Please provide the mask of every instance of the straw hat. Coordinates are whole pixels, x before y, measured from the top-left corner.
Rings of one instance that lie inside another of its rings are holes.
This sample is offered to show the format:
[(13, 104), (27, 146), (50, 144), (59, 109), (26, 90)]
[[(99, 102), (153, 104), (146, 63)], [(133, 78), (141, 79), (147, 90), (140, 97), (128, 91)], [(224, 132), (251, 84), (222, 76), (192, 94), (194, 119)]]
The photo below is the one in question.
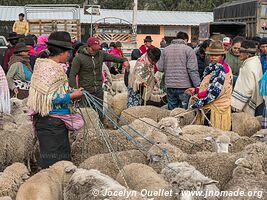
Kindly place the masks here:
[(223, 43), (219, 41), (215, 41), (211, 43), (209, 47), (209, 51), (206, 52), (206, 54), (219, 55), (226, 54), (227, 52), (224, 47)]

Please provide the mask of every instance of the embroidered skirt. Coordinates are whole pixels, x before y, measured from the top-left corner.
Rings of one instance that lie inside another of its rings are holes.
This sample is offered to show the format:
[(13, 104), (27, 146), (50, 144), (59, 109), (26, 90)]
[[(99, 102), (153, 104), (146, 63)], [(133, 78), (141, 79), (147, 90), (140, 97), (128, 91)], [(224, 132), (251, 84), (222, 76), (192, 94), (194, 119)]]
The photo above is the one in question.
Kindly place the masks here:
[(128, 100), (127, 107), (129, 107), (140, 106), (141, 104), (141, 97), (140, 93), (136, 92), (131, 88), (128, 88)]

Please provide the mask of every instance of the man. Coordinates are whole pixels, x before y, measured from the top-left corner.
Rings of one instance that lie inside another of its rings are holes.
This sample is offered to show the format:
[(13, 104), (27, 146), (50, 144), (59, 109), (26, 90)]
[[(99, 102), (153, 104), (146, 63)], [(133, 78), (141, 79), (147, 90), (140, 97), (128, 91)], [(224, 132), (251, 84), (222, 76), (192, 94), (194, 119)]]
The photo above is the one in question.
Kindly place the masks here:
[(28, 22), (24, 20), (24, 16), (26, 16), (22, 13), (20, 13), (19, 16), (19, 20), (16, 21), (13, 26), (13, 32), (15, 32), (20, 35), (26, 35), (24, 36), (28, 35), (29, 30), (29, 26)]
[(183, 32), (178, 32), (176, 37), (169, 46), (164, 49), (161, 55), (160, 59), (157, 64), (157, 69), (160, 71), (165, 73), (165, 86), (167, 89), (168, 109), (171, 110), (175, 108), (180, 107), (186, 109), (188, 104), (189, 98), (188, 94), (183, 93), (186, 89), (199, 86), (200, 80), (198, 71), (198, 67), (196, 55), (194, 51), (191, 47), (187, 46), (187, 42), (189, 38), (187, 34)]
[(155, 48), (156, 47), (152, 45), (153, 40), (152, 40), (151, 36), (146, 36), (145, 40), (144, 38), (144, 44), (142, 46), (141, 45), (139, 49), (142, 55), (146, 53), (149, 49)]
[(242, 63), (239, 56), (240, 56), (240, 52), (241, 44), (245, 39), (243, 37), (239, 36), (238, 36), (233, 39), (232, 45), (227, 54), (226, 53), (226, 57), (225, 62), (231, 67), (233, 75), (233, 86), (235, 86), (235, 83), (239, 74), (240, 66), (241, 68)]
[(232, 101), (231, 105), (235, 111), (245, 112), (253, 116), (257, 116), (262, 115), (263, 109), (261, 105), (263, 101), (263, 98), (259, 96), (258, 88), (259, 88), (258, 83), (262, 76), (262, 69), (259, 57), (255, 55), (257, 51), (256, 46), (254, 42), (250, 40), (246, 40), (242, 42), (240, 52), (240, 60), (244, 62), (240, 69), (239, 75), (236, 82), (232, 96)]
[(4, 56), (3, 65), (3, 69), (5, 72), (6, 74), (8, 71), (8, 64), (12, 55), (14, 54), (15, 45), (18, 43), (19, 37), (16, 32), (11, 32), (13, 33), (9, 33), (9, 36), (7, 40), (9, 41), (8, 49), (5, 51)]
[(164, 48), (168, 45), (167, 44), (164, 38), (163, 37), (160, 43), (160, 48)]
[(125, 68), (129, 68), (129, 64), (126, 58), (119, 57), (113, 56), (101, 50), (100, 41), (94, 37), (90, 37), (87, 41), (86, 45), (80, 48), (77, 56), (73, 59), (72, 66), (70, 73), (70, 86), (76, 88), (77, 88), (76, 81), (76, 75), (78, 75), (78, 85), (83, 88), (90, 93), (103, 100), (102, 79), (102, 68), (103, 62), (107, 61), (119, 63), (123, 63)]

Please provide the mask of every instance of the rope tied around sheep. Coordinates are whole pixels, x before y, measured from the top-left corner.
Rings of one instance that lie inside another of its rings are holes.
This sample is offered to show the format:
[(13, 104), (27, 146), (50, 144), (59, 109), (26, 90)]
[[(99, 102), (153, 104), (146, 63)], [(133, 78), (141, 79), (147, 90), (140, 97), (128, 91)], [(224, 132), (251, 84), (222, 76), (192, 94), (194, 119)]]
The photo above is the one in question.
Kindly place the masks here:
[[(170, 167), (160, 158), (154, 155), (148, 150), (140, 143), (133, 138), (125, 129), (120, 126), (106, 113), (102, 110), (103, 103), (100, 103), (104, 101), (92, 95), (86, 91), (83, 91), (86, 100), (91, 107), (93, 106), (104, 115), (105, 115), (112, 124), (118, 128), (119, 133), (123, 134), (123, 136), (124, 136), (136, 146), (140, 152), (147, 156), (149, 155), (151, 157), (157, 159), (165, 166), (171, 170), (178, 174), (178, 172), (174, 169)], [(168, 162), (169, 162), (169, 158), (167, 149), (161, 147), (154, 142), (149, 140), (137, 131), (128, 125), (110, 109), (106, 108), (108, 112), (112, 114), (113, 115), (125, 125), (126, 125), (137, 134), (143, 138), (151, 144), (155, 146), (161, 150), (163, 158), (166, 157)], [(117, 156), (115, 151), (111, 152), (114, 156), (113, 158), (115, 162), (115, 164), (119, 163), (119, 160)], [(112, 148), (113, 148), (111, 143), (107, 144), (105, 145), (109, 145), (111, 149)], [(124, 174), (124, 179), (126, 182), (125, 175), (125, 171)], [(118, 166), (119, 170), (123, 169)], [(108, 133), (106, 136), (108, 137)]]

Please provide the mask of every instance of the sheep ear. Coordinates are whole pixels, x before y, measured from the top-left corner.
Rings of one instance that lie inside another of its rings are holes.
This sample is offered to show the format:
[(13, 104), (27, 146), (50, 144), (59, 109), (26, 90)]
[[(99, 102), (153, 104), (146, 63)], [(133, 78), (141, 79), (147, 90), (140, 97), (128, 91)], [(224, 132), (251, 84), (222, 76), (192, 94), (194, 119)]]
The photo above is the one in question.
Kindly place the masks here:
[(31, 177), (27, 174), (23, 174), (22, 176), (22, 180), (25, 181)]
[(211, 136), (207, 136), (209, 137), (205, 137), (204, 140), (207, 141), (213, 141), (215, 139)]
[(244, 158), (240, 158), (235, 161), (235, 165), (238, 165), (242, 162), (244, 162), (242, 161), (246, 159)]
[(65, 170), (66, 173), (74, 173), (77, 169), (77, 167), (75, 166), (68, 166), (70, 167), (66, 167)]
[(220, 183), (218, 181), (214, 180), (210, 180), (212, 179), (206, 181), (202, 184), (204, 185), (208, 185)]

